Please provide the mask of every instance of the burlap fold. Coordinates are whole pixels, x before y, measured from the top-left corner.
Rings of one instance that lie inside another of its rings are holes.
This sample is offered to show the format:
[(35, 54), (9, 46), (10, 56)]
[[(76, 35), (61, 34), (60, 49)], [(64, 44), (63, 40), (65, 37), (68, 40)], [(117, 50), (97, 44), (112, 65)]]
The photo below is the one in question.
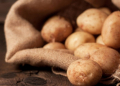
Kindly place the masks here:
[[(19, 0), (15, 3), (14, 3), (9, 12), (5, 21), (5, 27), (4, 32), (5, 30), (5, 35), (7, 46), (7, 51), (5, 61), (9, 63), (11, 63), (10, 60), (14, 55), (17, 52), (25, 49), (29, 49), (43, 46), (43, 40), (41, 36), (39, 31), (42, 24), (45, 18), (50, 15), (66, 7), (72, 3), (74, 1), (72, 0)], [(21, 58), (22, 60), (22, 57)]]

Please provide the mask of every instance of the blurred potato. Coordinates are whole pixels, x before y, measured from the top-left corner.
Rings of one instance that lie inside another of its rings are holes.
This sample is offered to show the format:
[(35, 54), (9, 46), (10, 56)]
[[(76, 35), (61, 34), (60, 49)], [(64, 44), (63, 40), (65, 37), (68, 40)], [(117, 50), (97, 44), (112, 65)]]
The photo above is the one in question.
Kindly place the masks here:
[(120, 48), (120, 11), (116, 11), (114, 12), (110, 15), (109, 16), (105, 21), (102, 29), (102, 35), (101, 33), (103, 41), (107, 47), (108, 46), (114, 48)]
[(78, 28), (75, 29), (75, 32), (80, 31), (84, 31), (82, 29), (78, 27)]
[(99, 35), (96, 40), (97, 41), (95, 42), (100, 44), (105, 45), (102, 39), (102, 37), (103, 36)]
[(43, 27), (41, 31), (41, 34), (43, 38), (46, 42), (62, 42), (63, 41), (72, 33), (73, 29), (71, 24), (69, 23), (71, 22), (69, 22), (62, 17), (58, 16), (54, 16), (50, 18), (45, 22), (45, 25), (44, 23)]
[(73, 85), (78, 86), (94, 86), (99, 82), (102, 77), (102, 70), (100, 66), (100, 65), (93, 61), (89, 59), (86, 60), (80, 59), (78, 60), (77, 60), (70, 64), (69, 68), (68, 66), (67, 75), (69, 80)]
[(73, 51), (80, 45), (84, 43), (93, 42), (95, 42), (95, 40), (94, 36), (86, 32), (82, 31), (80, 31), (72, 33), (70, 36), (69, 35), (65, 42), (65, 44), (66, 48)]
[(86, 43), (81, 45), (74, 51), (74, 55), (81, 58), (82, 59), (90, 59), (98, 63), (101, 67), (103, 71), (103, 75), (104, 77), (112, 75), (116, 70), (117, 69), (120, 62), (120, 54), (115, 50), (106, 46), (100, 44), (94, 43)]
[(88, 9), (78, 16), (76, 21), (78, 26), (79, 27), (85, 31), (87, 32), (95, 35), (96, 34), (101, 34), (102, 27), (104, 22), (108, 15), (104, 12), (101, 11), (101, 10), (94, 8), (90, 8), (92, 9)]
[(109, 15), (111, 14), (111, 13), (110, 9), (106, 7), (103, 7), (98, 9), (104, 12)]
[(48, 49), (66, 49), (64, 44), (57, 42), (51, 42), (43, 46), (43, 48)]
[(104, 5), (105, 4), (105, 0), (84, 0), (86, 1), (92, 5), (97, 8), (98, 7), (100, 7)]

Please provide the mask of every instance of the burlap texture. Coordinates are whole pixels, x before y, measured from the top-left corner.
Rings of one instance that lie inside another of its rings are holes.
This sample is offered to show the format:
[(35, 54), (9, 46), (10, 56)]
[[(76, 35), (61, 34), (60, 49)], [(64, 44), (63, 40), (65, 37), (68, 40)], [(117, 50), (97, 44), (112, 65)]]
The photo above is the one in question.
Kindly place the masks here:
[[(72, 3), (74, 1), (72, 0), (39, 0), (18, 0), (18, 1), (14, 3), (9, 12), (5, 21), (5, 30), (4, 28), (5, 34), (7, 49), (7, 51), (5, 59), (6, 62), (11, 63), (12, 63), (10, 59), (13, 57), (16, 52), (26, 49), (30, 50), (29, 49), (43, 46), (44, 41), (43, 40), (40, 34), (40, 28), (45, 18), (50, 15), (66, 7)], [(22, 56), (21, 59), (23, 58)]]
[[(25, 61), (26, 58), (29, 59), (33, 58), (33, 63), (37, 64), (34, 58), (35, 58), (34, 54), (38, 55), (39, 56), (35, 59), (37, 60), (37, 58), (40, 58), (39, 53), (39, 51), (34, 50), (34, 48), (39, 49), (44, 45), (44, 41), (41, 36), (40, 31), (45, 20), (55, 13), (56, 14), (64, 17), (69, 21), (75, 22), (76, 21), (76, 17), (85, 10), (92, 7), (93, 6), (83, 0), (45, 0), (19, 0), (15, 2), (10, 9), (10, 10), (7, 15), (5, 22), (5, 27), (4, 27), (6, 42), (7, 47), (7, 51), (6, 55), (5, 60), (7, 63), (24, 64), (30, 64), (30, 65), (32, 64)], [(15, 55), (19, 52), (22, 52), (19, 56)], [(29, 58), (24, 55), (28, 55), (30, 53)], [(65, 16), (69, 14), (69, 16), (67, 17)], [(73, 26), (74, 28), (74, 24), (72, 24)], [(36, 66), (38, 65), (33, 65)], [(18, 59), (19, 57), (19, 61)], [(31, 53), (33, 54), (30, 54)]]

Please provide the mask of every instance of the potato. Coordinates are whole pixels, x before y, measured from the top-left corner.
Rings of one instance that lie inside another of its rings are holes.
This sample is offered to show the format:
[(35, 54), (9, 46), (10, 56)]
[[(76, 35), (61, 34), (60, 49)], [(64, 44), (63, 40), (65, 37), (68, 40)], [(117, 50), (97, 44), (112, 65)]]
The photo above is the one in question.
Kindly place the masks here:
[(59, 16), (53, 16), (53, 17), (47, 20), (43, 27), (41, 31), (41, 34), (43, 38), (46, 42), (54, 42), (52, 41), (59, 42), (63, 41), (72, 33), (72, 29), (73, 30), (71, 25), (68, 21), (63, 18)]
[(120, 54), (115, 50), (113, 49), (100, 44), (94, 43), (86, 43), (80, 46), (74, 51), (74, 55), (79, 57), (83, 59), (90, 59), (98, 63), (101, 67), (103, 71), (103, 75), (104, 77), (109, 76), (115, 72), (118, 67), (120, 58)]
[(103, 12), (98, 9), (94, 8), (90, 8), (92, 9), (89, 9), (85, 11), (77, 17), (77, 22), (76, 20), (78, 27), (79, 27), (85, 31), (88, 32), (92, 34), (100, 34), (102, 29), (103, 24), (108, 15), (107, 14)]
[(43, 48), (48, 49), (66, 49), (64, 44), (57, 42), (51, 42), (43, 46)]
[(80, 31), (84, 31), (82, 29), (78, 27), (78, 28), (75, 29), (75, 32)]
[(102, 70), (100, 66), (95, 62), (91, 60), (85, 60), (81, 59), (76, 61), (75, 61), (72, 63), (71, 64), (68, 68), (67, 73), (68, 78), (73, 85), (78, 86), (95, 86), (100, 80), (102, 76)]
[(105, 45), (104, 43), (101, 35), (99, 35), (96, 40), (97, 41), (95, 42), (100, 44)]
[(86, 1), (95, 7), (100, 7), (104, 5), (105, 4), (105, 0), (84, 0)]
[(95, 42), (95, 40), (94, 36), (88, 33), (83, 31), (78, 31), (80, 32), (75, 32), (73, 33), (66, 39), (65, 44), (66, 48), (73, 51), (80, 45), (84, 43), (91, 42)]
[(89, 59), (94, 52), (95, 52), (100, 48), (105, 47), (105, 46), (100, 44), (94, 43), (85, 43), (76, 48), (75, 52), (74, 50), (74, 55), (80, 57), (82, 59)]
[(101, 33), (103, 40), (103, 41), (107, 47), (108, 46), (114, 48), (120, 48), (120, 11), (116, 11), (114, 12), (105, 20), (102, 30), (102, 35)]
[(111, 14), (111, 12), (109, 8), (103, 7), (98, 9), (104, 12), (109, 15)]
[(111, 0), (115, 6), (119, 8), (120, 10), (120, 0)]

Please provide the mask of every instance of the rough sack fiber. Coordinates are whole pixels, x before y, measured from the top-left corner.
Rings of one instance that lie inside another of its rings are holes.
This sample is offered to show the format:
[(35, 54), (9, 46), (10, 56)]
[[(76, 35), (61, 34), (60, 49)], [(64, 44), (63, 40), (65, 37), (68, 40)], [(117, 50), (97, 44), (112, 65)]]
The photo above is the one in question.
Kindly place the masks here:
[[(5, 23), (5, 27), (4, 32), (5, 30), (5, 35), (7, 46), (7, 51), (6, 55), (5, 60), (7, 63), (26, 64), (26, 62), (25, 60), (32, 58), (34, 58), (32, 62), (36, 64), (37, 64), (35, 61), (35, 54), (39, 56), (36, 59), (40, 57), (39, 54), (40, 53), (32, 48), (34, 48), (38, 49), (43, 46), (44, 42), (40, 34), (40, 31), (43, 24), (46, 19), (52, 15), (55, 14), (65, 17), (68, 21), (70, 18), (70, 20), (75, 22), (77, 15), (87, 9), (93, 6), (83, 0), (19, 0), (15, 2), (11, 8), (6, 18)], [(30, 55), (28, 59), (25, 55), (29, 54), (32, 53), (31, 56)], [(18, 56), (15, 54), (22, 51), (22, 53)], [(66, 15), (69, 15), (67, 14), (72, 15), (66, 18)], [(70, 17), (74, 15), (77, 14), (75, 17)], [(25, 59), (21, 61), (20, 61), (21, 59)], [(27, 64), (32, 64), (27, 62)], [(19, 59), (18, 61), (18, 57), (20, 57)], [(38, 65), (33, 65), (36, 66)], [(85, 8), (84, 6), (85, 4)]]
[[(53, 13), (66, 7), (74, 1), (72, 0), (40, 0), (20, 0), (15, 3), (14, 3), (9, 12), (6, 19), (5, 24), (5, 34), (7, 46), (7, 52), (5, 60), (6, 62), (11, 63), (11, 60), (10, 60), (14, 55), (17, 52), (24, 49), (29, 49), (43, 46), (43, 40), (41, 36), (39, 31), (41, 24), (47, 16), (52, 14)], [(21, 58), (22, 60), (22, 57)]]

